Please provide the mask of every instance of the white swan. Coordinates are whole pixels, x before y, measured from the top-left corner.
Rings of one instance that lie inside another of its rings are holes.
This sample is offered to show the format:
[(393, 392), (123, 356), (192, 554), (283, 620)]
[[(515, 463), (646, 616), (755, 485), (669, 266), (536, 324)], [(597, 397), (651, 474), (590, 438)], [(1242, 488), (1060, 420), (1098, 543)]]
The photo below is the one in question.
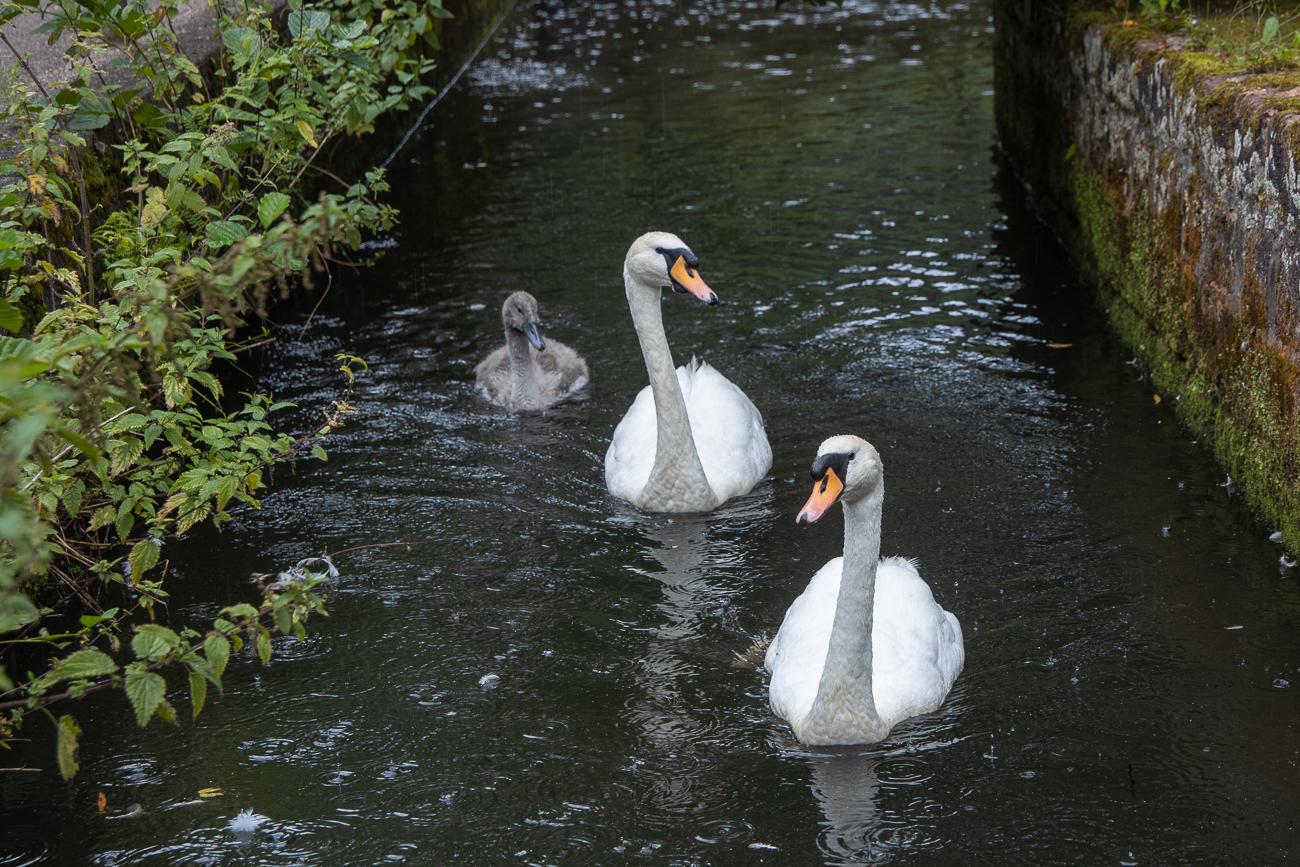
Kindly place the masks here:
[(624, 269), (625, 291), (650, 380), (616, 428), (604, 462), (608, 492), (649, 512), (707, 512), (730, 498), (747, 493), (764, 477), (772, 462), (761, 415), (744, 393), (707, 363), (693, 361), (675, 370), (661, 320), (661, 286), (670, 286), (679, 293), (689, 292), (713, 306), (719, 299), (698, 275), (698, 257), (674, 234), (651, 231), (634, 241), (627, 254)]
[(898, 557), (880, 560), (880, 535), (883, 494), (883, 471), (879, 455), (869, 443), (855, 436), (835, 436), (822, 443), (812, 467), (815, 490), (796, 520), (803, 527), (819, 519), (837, 499), (842, 499), (845, 513), (844, 557), (831, 560), (816, 573), (803, 593), (792, 603), (766, 655), (765, 666), (771, 674), (770, 703), (775, 714), (789, 722), (799, 741), (817, 746), (881, 742), (898, 721), (939, 708), (964, 664), (962, 630), (955, 616), (940, 607), (912, 561)]
[(501, 312), (507, 342), (487, 356), (475, 369), (477, 385), (493, 403), (511, 410), (540, 410), (566, 399), (584, 387), (589, 379), (587, 364), (574, 350), (557, 341), (545, 342), (537, 330), (538, 305), (531, 293), (520, 291), (508, 296)]

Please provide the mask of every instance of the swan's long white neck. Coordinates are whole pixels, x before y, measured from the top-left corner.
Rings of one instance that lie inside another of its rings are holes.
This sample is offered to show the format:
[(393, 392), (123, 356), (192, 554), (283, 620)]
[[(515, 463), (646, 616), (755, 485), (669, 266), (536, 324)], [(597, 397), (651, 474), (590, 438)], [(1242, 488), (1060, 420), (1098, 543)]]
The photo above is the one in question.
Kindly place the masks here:
[(510, 359), (511, 381), (511, 392), (510, 401), (513, 408), (521, 410), (537, 410), (543, 408), (543, 402), (536, 378), (529, 339), (523, 333), (515, 328), (505, 327), (505, 334)]
[(686, 406), (679, 385), (662, 322), (660, 287), (641, 284), (625, 265), (625, 289), (650, 381), (656, 414), (656, 449), (654, 465), (637, 506), (663, 511), (689, 512), (711, 510), (720, 503), (709, 484), (695, 446)]
[(872, 670), (873, 662), (872, 635), (875, 588), (880, 551), (881, 518), (883, 501), (883, 480), (879, 480), (870, 493), (854, 502), (843, 501), (845, 520), (844, 558), (835, 615), (826, 658), (816, 696), (805, 725), (824, 739), (811, 742), (847, 744), (877, 742), (887, 737), (890, 726), (878, 716), (874, 700)]

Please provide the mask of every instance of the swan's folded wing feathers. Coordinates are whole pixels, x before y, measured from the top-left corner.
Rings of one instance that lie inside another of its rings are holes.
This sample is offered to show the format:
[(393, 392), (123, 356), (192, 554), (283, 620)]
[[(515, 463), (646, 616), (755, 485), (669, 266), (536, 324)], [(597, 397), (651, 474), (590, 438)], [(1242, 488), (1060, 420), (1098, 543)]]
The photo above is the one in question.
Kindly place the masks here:
[(742, 390), (706, 362), (700, 362), (694, 367), (678, 367), (678, 378), (691, 420), (692, 434), (700, 460), (711, 487), (724, 500), (747, 492), (764, 477), (771, 465), (771, 451), (763, 427), (761, 414)]
[(929, 585), (917, 573), (914, 561), (895, 556), (881, 561), (877, 576), (872, 638), (874, 686), (878, 714), (891, 725), (905, 718), (933, 710), (941, 705), (960, 669), (964, 659), (959, 626), (954, 634), (955, 618), (936, 603)]
[(555, 403), (568, 397), (581, 390), (589, 380), (589, 371), (584, 359), (570, 347), (557, 341), (548, 340), (546, 351), (538, 351), (532, 347), (531, 352), (537, 372), (540, 390), (550, 403)]
[(504, 405), (509, 402), (511, 391), (511, 370), (507, 346), (503, 345), (492, 352), (475, 367), (476, 385), (490, 401), (499, 405)]

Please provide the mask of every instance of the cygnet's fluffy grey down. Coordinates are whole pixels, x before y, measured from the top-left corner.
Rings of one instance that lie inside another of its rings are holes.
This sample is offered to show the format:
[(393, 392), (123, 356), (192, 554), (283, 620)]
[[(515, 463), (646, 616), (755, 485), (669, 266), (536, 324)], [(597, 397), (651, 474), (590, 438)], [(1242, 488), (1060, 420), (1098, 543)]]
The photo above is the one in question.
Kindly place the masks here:
[(507, 297), (501, 312), (507, 343), (494, 351), (476, 367), (476, 383), (490, 401), (507, 409), (528, 411), (545, 409), (572, 396), (589, 382), (587, 363), (573, 350), (560, 342), (543, 340), (538, 330), (538, 304), (529, 292), (519, 291)]

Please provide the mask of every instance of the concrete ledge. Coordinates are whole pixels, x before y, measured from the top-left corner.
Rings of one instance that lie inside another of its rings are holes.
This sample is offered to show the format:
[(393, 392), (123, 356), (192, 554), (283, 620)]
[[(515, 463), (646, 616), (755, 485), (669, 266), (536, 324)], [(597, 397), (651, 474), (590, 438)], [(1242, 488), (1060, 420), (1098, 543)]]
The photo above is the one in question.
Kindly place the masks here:
[(1004, 151), (1024, 180), (1042, 217), (1054, 227), (1086, 275), (1098, 285), (1100, 300), (1115, 327), (1151, 371), (1157, 389), (1197, 434), (1211, 438), (1217, 459), (1266, 522), (1282, 531), (1291, 551), (1300, 550), (1300, 378), (1300, 170), (1300, 74), (1263, 76), (1206, 74), (1208, 56), (1185, 50), (1183, 42), (1120, 27), (1111, 12), (1088, 12), (1088, 3), (995, 0), (995, 107)]

